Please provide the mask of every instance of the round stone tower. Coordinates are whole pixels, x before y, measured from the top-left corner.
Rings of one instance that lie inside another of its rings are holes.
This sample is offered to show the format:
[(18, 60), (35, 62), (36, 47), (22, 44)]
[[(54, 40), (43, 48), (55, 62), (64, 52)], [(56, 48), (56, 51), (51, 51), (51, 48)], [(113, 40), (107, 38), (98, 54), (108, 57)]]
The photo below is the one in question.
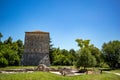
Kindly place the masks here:
[(24, 53), (22, 57), (21, 64), (22, 65), (29, 66), (33, 65), (33, 66), (41, 64), (45, 64), (46, 66), (50, 66), (49, 53), (49, 41), (50, 37), (49, 39), (49, 33), (47, 32), (38, 31), (34, 31), (32, 32), (25, 32), (25, 38)]

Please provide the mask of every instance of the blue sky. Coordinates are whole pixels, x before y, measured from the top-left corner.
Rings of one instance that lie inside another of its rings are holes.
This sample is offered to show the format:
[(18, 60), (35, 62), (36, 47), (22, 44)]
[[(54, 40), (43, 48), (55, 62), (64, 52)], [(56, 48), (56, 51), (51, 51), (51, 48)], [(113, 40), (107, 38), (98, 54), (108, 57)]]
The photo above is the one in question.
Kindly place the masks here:
[(16, 40), (20, 39), (24, 41), (25, 32), (28, 31), (40, 30), (43, 31), (50, 32), (50, 36), (54, 45), (54, 47), (59, 47), (62, 49), (68, 49), (68, 50), (72, 48), (76, 50), (80, 48), (76, 44), (75, 39), (79, 38), (82, 39), (90, 39), (92, 44), (101, 49), (102, 44), (109, 41), (114, 40), (120, 40), (120, 0), (0, 0), (0, 32), (5, 36), (1, 39), (3, 40), (7, 39), (10, 35), (14, 40)]

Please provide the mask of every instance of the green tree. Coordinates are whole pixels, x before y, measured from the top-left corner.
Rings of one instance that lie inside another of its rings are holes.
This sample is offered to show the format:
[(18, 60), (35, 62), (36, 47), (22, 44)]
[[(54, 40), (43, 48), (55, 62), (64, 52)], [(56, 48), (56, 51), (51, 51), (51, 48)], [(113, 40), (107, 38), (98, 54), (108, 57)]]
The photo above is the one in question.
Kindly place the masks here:
[(2, 42), (1, 39), (3, 36), (1, 32), (0, 33), (0, 44)]
[(16, 41), (17, 47), (18, 45), (18, 49), (17, 52), (18, 50), (18, 54), (21, 60), (22, 56), (22, 55), (24, 51), (24, 46), (22, 40), (21, 41), (20, 39)]
[(120, 69), (120, 41), (116, 40), (112, 41), (107, 42), (109, 43), (104, 43), (102, 47), (102, 51), (105, 58), (105, 60), (107, 63), (111, 68), (115, 68), (119, 67)]
[(8, 60), (7, 62), (6, 58), (2, 57), (0, 57), (0, 67), (4, 67), (8, 66)]
[(18, 39), (20, 40), (17, 40), (16, 42), (18, 46), (18, 47), (23, 48), (23, 44), (22, 40)]
[(75, 64), (73, 63), (75, 63), (77, 59), (77, 55), (75, 50), (74, 49), (70, 49), (69, 52), (69, 56), (70, 64), (73, 65)]
[(76, 41), (78, 44), (78, 45), (80, 48), (89, 47), (90, 40), (88, 40), (76, 39)]
[(71, 54), (70, 54), (68, 50), (64, 49), (57, 48), (53, 48), (53, 51), (51, 55), (52, 57), (52, 61), (53, 59), (52, 65), (72, 65), (73, 63), (72, 59), (73, 61), (72, 57), (73, 58)]
[(83, 66), (85, 70), (86, 67), (94, 67), (96, 64), (96, 60), (94, 56), (92, 56), (90, 50), (87, 48), (83, 48), (79, 51), (81, 52), (77, 54), (79, 54), (79, 57), (76, 63), (76, 67), (79, 68), (81, 66)]
[(53, 48), (53, 45), (50, 37), (49, 41), (50, 39), (49, 44), (50, 42), (49, 51), (50, 61), (51, 65), (52, 63), (53, 65), (54, 55), (53, 53), (55, 48)]
[(13, 50), (11, 46), (13, 45), (8, 44), (4, 44), (2, 49), (1, 52), (2, 53), (4, 58), (8, 61), (8, 65), (11, 66), (19, 65), (20, 59), (17, 53), (17, 50)]
[(102, 61), (103, 63), (102, 59), (101, 55), (102, 57), (102, 55), (101, 51), (96, 47), (94, 45), (90, 45), (89, 47), (89, 51), (90, 50), (92, 55), (96, 58), (97, 63), (96, 66), (99, 67), (101, 63)]
[(4, 41), (4, 44), (12, 44), (12, 37), (9, 37), (8, 39)]
[(68, 56), (68, 52), (69, 53), (66, 49), (62, 49), (61, 51), (61, 55), (62, 54), (66, 56)]
[(59, 61), (55, 61), (59, 58), (56, 56), (60, 55), (60, 49), (58, 48), (53, 48), (53, 52), (50, 53), (51, 64), (54, 65), (58, 65), (56, 63)]
[(77, 40), (75, 41), (79, 44), (77, 45), (80, 46), (80, 50), (78, 54), (78, 58), (75, 65), (76, 65), (77, 69), (78, 68), (81, 66), (85, 67), (83, 68), (85, 69), (87, 67), (92, 67), (96, 65), (96, 60), (95, 56), (92, 55), (90, 48), (90, 43), (89, 45), (90, 41), (91, 40), (89, 40), (75, 39)]
[(0, 51), (0, 67), (4, 67), (8, 66), (8, 60), (7, 62), (6, 57), (5, 59), (3, 55)]
[(24, 49), (23, 44), (21, 40), (18, 40), (14, 42), (12, 42), (12, 37), (9, 37), (8, 39), (3, 42), (5, 43), (0, 44), (0, 67), (10, 66), (14, 66), (19, 65), (22, 53), (23, 53), (23, 47)]

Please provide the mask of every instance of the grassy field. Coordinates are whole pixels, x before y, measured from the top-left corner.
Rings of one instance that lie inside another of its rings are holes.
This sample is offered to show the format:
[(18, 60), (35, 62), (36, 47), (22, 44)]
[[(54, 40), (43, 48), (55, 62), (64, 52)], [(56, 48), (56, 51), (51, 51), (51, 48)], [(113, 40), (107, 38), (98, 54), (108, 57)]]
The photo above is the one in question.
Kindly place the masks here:
[(111, 72), (120, 73), (120, 69), (118, 70), (111, 70)]
[[(48, 72), (42, 72), (38, 71), (40, 72), (26, 73), (20, 73), (6, 74), (1, 74), (0, 72), (0, 80), (120, 80), (120, 76), (110, 73), (104, 73), (103, 71), (103, 74), (94, 74), (88, 75), (84, 74), (86, 75), (72, 76), (62, 76)], [(21, 67), (22, 66), (18, 67), (14, 66), (16, 67), (12, 67), (0, 68), (0, 70), (8, 69), (12, 69), (25, 68), (35, 68), (35, 66), (31, 66), (27, 67), (29, 66), (25, 67), (27, 66)], [(120, 70), (111, 70), (113, 71), (109, 71), (112, 72), (120, 72)]]
[(72, 76), (62, 76), (54, 74), (47, 72), (35, 72), (31, 73), (21, 73), (7, 74), (0, 74), (0, 80), (120, 80), (120, 76), (118, 76), (114, 74), (107, 73), (99, 74), (86, 75)]

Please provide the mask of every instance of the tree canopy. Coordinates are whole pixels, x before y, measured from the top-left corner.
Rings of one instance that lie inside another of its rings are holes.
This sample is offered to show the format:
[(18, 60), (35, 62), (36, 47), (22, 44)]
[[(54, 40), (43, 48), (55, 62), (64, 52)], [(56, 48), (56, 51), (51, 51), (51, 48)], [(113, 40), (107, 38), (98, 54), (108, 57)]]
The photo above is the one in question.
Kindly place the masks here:
[[(86, 67), (92, 67), (96, 65), (96, 59), (94, 55), (92, 55), (92, 51), (93, 51), (91, 48), (90, 43), (89, 45), (90, 41), (91, 40), (89, 40), (75, 39), (77, 40), (75, 41), (79, 44), (77, 45), (80, 46), (80, 50), (78, 54), (78, 58), (75, 65), (76, 65), (77, 68), (81, 67), (81, 66), (85, 68)], [(96, 52), (96, 54), (97, 54), (97, 53)]]
[(12, 38), (13, 37), (7, 37), (9, 38), (4, 41), (0, 43), (3, 43), (1, 44), (0, 45), (0, 67), (11, 66), (15, 66), (20, 64), (20, 60), (23, 53), (23, 42), (20, 40), (14, 41), (13, 43)]
[(102, 47), (102, 52), (105, 58), (105, 60), (110, 67), (112, 68), (116, 68), (120, 67), (120, 41), (116, 40), (112, 41), (107, 42), (109, 43), (104, 43)]

